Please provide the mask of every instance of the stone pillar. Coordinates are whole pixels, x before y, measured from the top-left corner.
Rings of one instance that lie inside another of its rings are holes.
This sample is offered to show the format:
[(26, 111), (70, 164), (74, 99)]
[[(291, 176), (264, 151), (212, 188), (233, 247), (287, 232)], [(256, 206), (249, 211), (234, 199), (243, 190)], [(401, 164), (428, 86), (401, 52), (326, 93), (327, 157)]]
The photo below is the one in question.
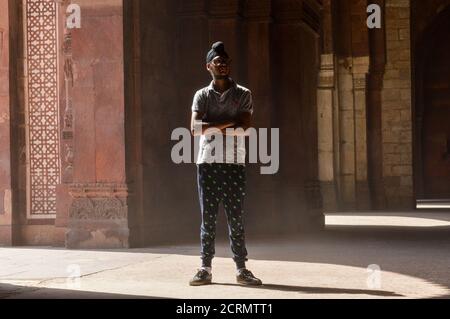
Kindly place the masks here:
[[(207, 34), (207, 21), (204, 14), (202, 1), (177, 1), (157, 0), (140, 2), (140, 17), (141, 75), (142, 131), (143, 195), (144, 221), (140, 224), (145, 245), (151, 245), (167, 242), (167, 238), (182, 241), (198, 233), (198, 224), (195, 218), (199, 216), (198, 211), (198, 194), (195, 182), (195, 165), (176, 165), (171, 158), (171, 149), (174, 144), (171, 140), (171, 135), (176, 128), (189, 127), (190, 123), (192, 100), (195, 91), (207, 85), (210, 81), (205, 65)], [(132, 121), (129, 125), (134, 125)]]
[(279, 214), (279, 218), (284, 224), (283, 229), (294, 231), (303, 231), (320, 229), (324, 222), (321, 200), (320, 187), (318, 179), (317, 110), (317, 80), (319, 63), (318, 40), (317, 31), (312, 21), (317, 18), (315, 10), (306, 10), (301, 1), (272, 1), (272, 7), (274, 20), (271, 37), (272, 43), (272, 69), (273, 117), (275, 127), (280, 127), (280, 170), (275, 179), (276, 185), (275, 193)]
[(335, 47), (337, 57), (337, 86), (336, 93), (337, 97), (334, 118), (336, 124), (335, 133), (335, 164), (339, 197), (339, 209), (344, 210), (367, 210), (371, 208), (371, 199), (368, 178), (369, 169), (368, 165), (367, 126), (367, 81), (370, 65), (370, 53), (369, 34), (366, 26), (367, 12), (366, 14), (367, 5), (366, 1), (335, 1), (332, 6), (335, 17), (333, 25), (335, 37)]
[(371, 206), (370, 191), (368, 181), (367, 133), (367, 78), (369, 69), (370, 61), (369, 57), (348, 57), (339, 60), (339, 77), (338, 82), (339, 98), (340, 156), (340, 178), (341, 208), (345, 210), (359, 209), (360, 210), (368, 210)]
[(323, 54), (321, 57), (321, 64), (319, 74), (319, 82), (317, 95), (318, 115), (318, 135), (319, 177), (323, 198), (323, 208), (325, 212), (332, 212), (337, 210), (337, 200), (334, 165), (334, 130), (333, 115), (335, 80), (335, 68), (334, 61), (335, 59), (333, 54)]
[(336, 56), (334, 59), (334, 85), (333, 96), (334, 102), (332, 107), (333, 109), (333, 147), (334, 155), (333, 153), (334, 167), (334, 175), (336, 188), (337, 198), (337, 202), (338, 210), (341, 208), (342, 196), (341, 160), (341, 141), (340, 134), (341, 136), (340, 123), (341, 114), (340, 111), (340, 95), (339, 66), (338, 59)]
[[(382, 144), (382, 127), (381, 122), (382, 114), (382, 101), (381, 96), (386, 60), (386, 49), (385, 51), (386, 39), (385, 26), (383, 22), (382, 29), (373, 29), (369, 31), (371, 48), (370, 57), (371, 60), (368, 81), (368, 103), (367, 107), (368, 117), (368, 151), (369, 183), (371, 191), (371, 195), (372, 209), (377, 210), (381, 210), (385, 208), (385, 202), (383, 182), (383, 167)], [(374, 2), (382, 8), (383, 13), (385, 10), (385, 0), (375, 0)]]
[[(270, 29), (272, 21), (271, 16), (271, 1), (267, 0), (253, 0), (247, 2), (244, 11), (247, 48), (247, 58), (244, 60), (246, 77), (247, 81), (246, 85), (251, 89), (255, 111), (253, 115), (253, 125), (256, 129), (263, 128), (273, 128), (273, 112), (275, 111), (272, 107), (271, 78), (272, 66), (270, 62), (271, 57), (270, 46)], [(277, 219), (278, 210), (273, 196), (274, 188), (274, 175), (260, 175), (260, 165), (247, 165), (248, 185), (247, 208), (248, 206), (248, 223), (252, 225), (248, 230), (257, 233), (263, 233), (268, 229), (267, 224), (272, 222)]]
[(413, 188), (412, 124), (411, 79), (410, 17), (410, 0), (387, 0), (385, 16), (386, 22), (386, 42), (387, 61), (382, 94), (382, 122), (383, 156), (383, 175), (387, 208), (394, 209), (414, 209)]
[(145, 221), (145, 211), (143, 205), (144, 192), (143, 177), (143, 153), (142, 149), (143, 133), (143, 122), (144, 124), (142, 105), (142, 64), (141, 41), (141, 0), (124, 1), (124, 47), (126, 48), (124, 53), (125, 71), (126, 119), (126, 140), (127, 150), (126, 154), (127, 170), (127, 182), (129, 189), (128, 201), (129, 205), (128, 225), (130, 232), (130, 236), (129, 241), (130, 247), (138, 247), (143, 244), (145, 231), (143, 226)]
[(353, 66), (353, 59), (349, 57), (339, 59), (338, 72), (339, 111), (339, 139), (340, 143), (339, 158), (340, 165), (339, 169), (341, 202), (341, 209), (348, 210), (356, 209), (356, 185), (355, 180), (356, 169), (355, 164), (356, 160), (355, 155), (355, 114), (353, 88), (353, 76), (351, 70)]
[(10, 161), (11, 155), (10, 126), (10, 96), (9, 77), (10, 71), (9, 48), (9, 0), (0, 0), (0, 246), (9, 246), (13, 244), (13, 225), (12, 206), (11, 165)]
[(73, 86), (71, 93), (73, 112), (72, 126), (73, 136), (73, 149), (65, 160), (73, 165), (71, 176), (66, 181), (71, 200), (69, 211), (68, 231), (66, 235), (66, 246), (70, 248), (125, 248), (129, 246), (128, 241), (129, 232), (127, 218), (127, 188), (125, 175), (125, 133), (123, 25), (123, 5), (121, 0), (94, 2), (86, 0), (81, 0), (76, 2), (81, 6), (81, 29), (72, 30), (71, 35)]
[(73, 95), (72, 91), (74, 83), (74, 75), (72, 51), (72, 30), (66, 28), (66, 12), (67, 6), (72, 2), (69, 0), (64, 0), (59, 2), (58, 10), (59, 22), (58, 28), (60, 31), (58, 40), (60, 49), (59, 54), (59, 67), (62, 72), (59, 72), (60, 112), (60, 137), (61, 141), (60, 146), (61, 170), (61, 184), (57, 186), (57, 212), (55, 221), (54, 240), (54, 245), (65, 246), (67, 228), (69, 221), (69, 212), (72, 199), (69, 193), (69, 186), (73, 181), (74, 159), (74, 136)]
[(367, 78), (369, 70), (370, 61), (370, 57), (359, 57), (353, 59), (353, 69), (352, 67), (353, 79), (354, 109), (355, 123), (355, 160), (356, 166), (355, 170), (356, 190), (356, 208), (359, 210), (369, 210), (371, 207), (370, 191), (368, 181), (368, 161), (367, 138)]

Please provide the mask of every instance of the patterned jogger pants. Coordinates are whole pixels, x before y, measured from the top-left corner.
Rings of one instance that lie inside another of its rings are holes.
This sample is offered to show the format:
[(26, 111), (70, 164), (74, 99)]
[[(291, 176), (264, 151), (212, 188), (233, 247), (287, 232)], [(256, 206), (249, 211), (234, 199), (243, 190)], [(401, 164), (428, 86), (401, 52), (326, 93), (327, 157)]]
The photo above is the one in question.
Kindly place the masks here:
[(215, 245), (217, 218), (220, 203), (222, 202), (227, 217), (230, 241), (231, 248), (234, 256), (234, 260), (238, 268), (245, 268), (245, 263), (247, 260), (247, 252), (245, 242), (245, 237), (243, 215), (244, 212), (243, 207), (246, 189), (246, 173), (244, 165), (226, 164), (213, 163), (211, 164), (201, 164), (197, 165), (197, 177), (199, 196), (202, 218), (201, 232), (202, 258), (202, 263), (204, 267), (210, 267), (215, 254)]

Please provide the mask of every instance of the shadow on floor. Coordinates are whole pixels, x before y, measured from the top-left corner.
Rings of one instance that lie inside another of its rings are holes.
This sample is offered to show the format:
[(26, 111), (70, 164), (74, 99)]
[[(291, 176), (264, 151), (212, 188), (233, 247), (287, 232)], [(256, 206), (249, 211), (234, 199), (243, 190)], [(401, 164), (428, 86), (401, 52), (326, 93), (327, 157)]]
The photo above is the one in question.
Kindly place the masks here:
[(6, 284), (0, 284), (0, 299), (118, 299), (156, 299), (158, 300), (163, 298), (140, 296), (117, 294), (95, 292), (91, 292), (70, 290), (43, 288), (25, 287)]
[(348, 294), (353, 295), (364, 295), (386, 297), (392, 298), (395, 297), (405, 297), (405, 296), (391, 292), (383, 291), (368, 290), (350, 289), (331, 288), (315, 287), (311, 287), (293, 286), (285, 285), (265, 284), (262, 286), (258, 287), (242, 286), (237, 284), (219, 283), (213, 283), (213, 285), (248, 288), (249, 289), (254, 289), (274, 291), (291, 292), (296, 292), (305, 294), (333, 294), (344, 295)]

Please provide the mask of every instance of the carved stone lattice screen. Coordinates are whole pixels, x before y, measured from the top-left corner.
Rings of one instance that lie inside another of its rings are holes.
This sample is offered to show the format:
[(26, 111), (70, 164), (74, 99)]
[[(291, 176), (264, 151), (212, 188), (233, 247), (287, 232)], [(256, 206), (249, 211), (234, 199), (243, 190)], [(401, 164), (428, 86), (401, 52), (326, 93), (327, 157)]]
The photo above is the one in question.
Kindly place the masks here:
[(24, 14), (26, 69), (26, 117), (27, 127), (28, 191), (27, 202), (29, 218), (56, 218), (56, 187), (60, 182), (59, 140), (58, 71), (57, 24), (57, 6), (54, 0), (24, 0)]

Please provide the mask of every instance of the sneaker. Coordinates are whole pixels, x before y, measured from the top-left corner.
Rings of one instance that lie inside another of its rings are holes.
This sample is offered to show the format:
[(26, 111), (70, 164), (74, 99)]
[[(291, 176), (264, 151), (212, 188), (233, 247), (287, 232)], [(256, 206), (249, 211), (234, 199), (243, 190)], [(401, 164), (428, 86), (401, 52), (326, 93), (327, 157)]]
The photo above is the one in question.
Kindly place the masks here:
[(246, 269), (243, 269), (239, 271), (239, 273), (236, 278), (238, 283), (243, 285), (254, 286), (260, 286), (262, 285), (262, 281), (254, 276), (252, 272)]
[(197, 273), (194, 277), (190, 282), (190, 286), (197, 286), (210, 285), (212, 282), (212, 275), (207, 271), (203, 269), (199, 269)]

